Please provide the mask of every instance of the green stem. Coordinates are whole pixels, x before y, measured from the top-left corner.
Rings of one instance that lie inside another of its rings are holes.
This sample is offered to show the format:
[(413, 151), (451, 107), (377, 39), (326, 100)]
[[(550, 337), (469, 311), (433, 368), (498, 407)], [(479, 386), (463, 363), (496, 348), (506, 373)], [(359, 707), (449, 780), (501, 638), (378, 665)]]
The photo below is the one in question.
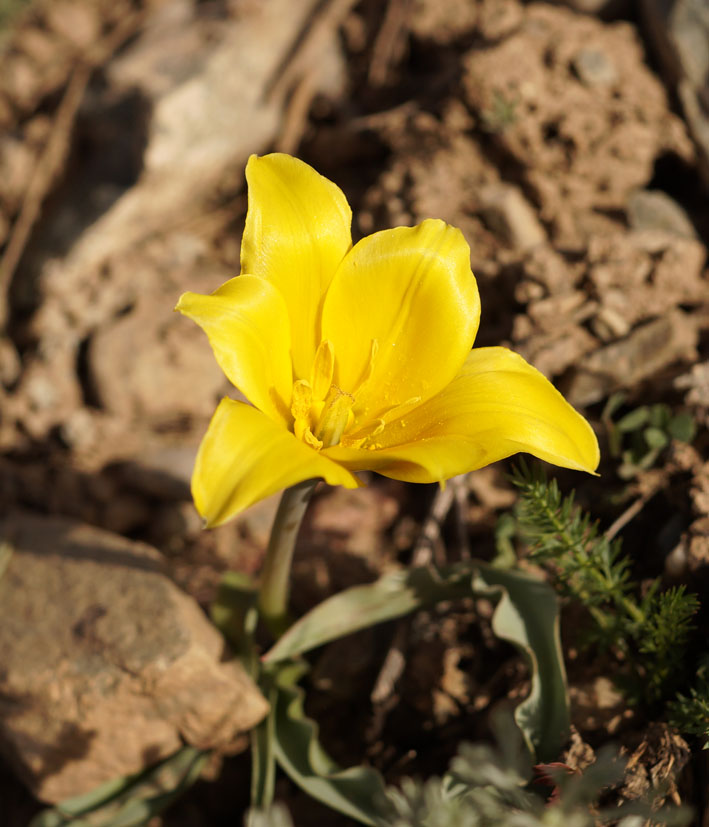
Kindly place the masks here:
[(261, 577), (261, 583), (259, 593), (259, 611), (274, 637), (279, 637), (288, 626), (288, 607), (289, 589), (292, 558), (299, 529), (306, 509), (318, 480), (307, 480), (284, 491), (274, 520)]

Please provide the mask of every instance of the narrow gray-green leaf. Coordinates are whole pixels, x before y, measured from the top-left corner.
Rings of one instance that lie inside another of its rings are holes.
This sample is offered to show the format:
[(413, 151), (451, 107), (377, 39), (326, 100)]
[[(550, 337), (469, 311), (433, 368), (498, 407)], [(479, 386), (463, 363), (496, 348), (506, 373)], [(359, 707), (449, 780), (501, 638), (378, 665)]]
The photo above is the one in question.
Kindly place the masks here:
[(491, 590), (500, 597), (493, 615), (492, 628), (497, 636), (514, 644), (525, 654), (530, 669), (531, 687), (528, 697), (515, 709), (515, 719), (529, 747), (540, 761), (549, 761), (557, 758), (567, 737), (570, 723), (566, 677), (560, 638), (558, 602), (555, 592), (548, 584), (519, 571), (499, 569), (480, 563), (473, 585), (476, 592)]
[(275, 787), (276, 762), (274, 750), (275, 708), (278, 690), (270, 680), (269, 675), (269, 685), (262, 688), (264, 695), (269, 703), (270, 709), (266, 718), (251, 732), (251, 790), (250, 801), (253, 808), (264, 811), (268, 809), (273, 802)]
[(438, 570), (431, 568), (414, 568), (385, 575), (373, 583), (349, 588), (320, 603), (290, 627), (271, 649), (262, 658), (263, 663), (272, 663), (297, 656), (323, 644), (376, 624), (406, 615), (425, 606), (444, 600), (451, 600), (471, 595), (471, 578), (476, 566), (465, 564)]
[(207, 754), (192, 747), (185, 747), (158, 764), (140, 773), (110, 781), (88, 793), (62, 802), (54, 808), (40, 812), (30, 823), (30, 827), (137, 827), (161, 812), (198, 778)]
[(528, 744), (534, 747), (541, 761), (556, 757), (568, 729), (568, 705), (565, 674), (559, 638), (558, 604), (554, 591), (544, 582), (515, 570), (501, 570), (477, 561), (467, 561), (438, 571), (430, 568), (418, 568), (386, 575), (373, 583), (348, 589), (321, 603), (295, 623), (262, 659), (268, 665), (297, 655), (366, 627), (397, 618), (434, 603), (479, 595), (496, 596), (499, 600), (493, 618), (493, 628), (498, 636), (513, 643), (523, 652), (530, 666), (531, 694), (517, 709), (516, 718)]
[(379, 773), (373, 769), (365, 767), (354, 767), (344, 770), (339, 768), (327, 754), (318, 740), (318, 725), (305, 716), (303, 708), (303, 691), (294, 684), (304, 669), (301, 664), (288, 664), (281, 667), (277, 678), (279, 690), (274, 709), (275, 721), (274, 748), (277, 761), (294, 782), (311, 796), (340, 812), (366, 825), (375, 825), (382, 814), (380, 808), (385, 802), (385, 788), (383, 780)]

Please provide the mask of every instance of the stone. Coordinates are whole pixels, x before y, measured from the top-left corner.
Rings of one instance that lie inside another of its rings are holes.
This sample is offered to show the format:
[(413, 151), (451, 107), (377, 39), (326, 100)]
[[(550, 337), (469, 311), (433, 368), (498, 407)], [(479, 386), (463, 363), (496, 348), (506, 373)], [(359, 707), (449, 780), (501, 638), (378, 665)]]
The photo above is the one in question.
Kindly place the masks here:
[(148, 448), (140, 454), (129, 458), (116, 464), (114, 470), (117, 476), (126, 486), (153, 498), (170, 501), (191, 500), (190, 481), (199, 444), (181, 441)]
[(89, 370), (93, 389), (104, 409), (118, 416), (133, 416), (157, 419), (168, 418), (188, 413), (194, 416), (209, 417), (229, 386), (211, 351), (208, 341), (199, 327), (172, 311), (177, 295), (171, 301), (165, 296), (146, 294), (139, 298), (131, 312), (100, 328), (91, 339), (88, 351)]
[(665, 192), (658, 190), (641, 190), (632, 194), (628, 200), (626, 210), (629, 222), (633, 230), (639, 230), (660, 231), (688, 238), (696, 238), (696, 233), (693, 225), (685, 210)]
[(684, 359), (691, 362), (695, 358), (698, 332), (690, 317), (679, 310), (673, 310), (665, 316), (639, 326), (624, 339), (610, 344), (586, 356), (574, 374), (564, 393), (573, 405), (582, 407), (597, 402), (613, 391), (623, 387), (630, 387), (660, 372), (672, 363)]
[(35, 169), (37, 159), (27, 144), (9, 135), (0, 137), (0, 200), (11, 212), (18, 208), (26, 192)]
[(482, 188), (479, 193), (479, 199), (482, 215), (492, 230), (501, 236), (503, 240), (512, 246), (524, 250), (537, 246), (546, 241), (546, 234), (533, 209), (524, 197), (518, 187), (509, 184), (499, 183)]
[(696, 144), (698, 165), (705, 187), (709, 188), (709, 109), (707, 105), (709, 96), (709, 7), (705, 0), (641, 0), (639, 6), (645, 28), (666, 79), (675, 89), (684, 113), (689, 131)]
[(0, 536), (13, 551), (0, 582), (0, 747), (14, 769), (39, 799), (52, 803), (86, 792), (103, 782), (138, 771), (177, 750), (184, 741), (199, 748), (234, 749), (241, 741), (241, 734), (259, 722), (268, 710), (267, 702), (238, 662), (224, 659), (224, 640), (203, 614), (196, 602), (179, 590), (166, 574), (164, 559), (152, 547), (70, 520), (16, 512), (0, 523)]
[(538, 216), (557, 249), (584, 248), (591, 234), (611, 227), (609, 216), (625, 207), (629, 193), (646, 186), (653, 176), (657, 158), (671, 153), (691, 165), (694, 151), (682, 121), (670, 111), (664, 87), (647, 66), (636, 29), (624, 21), (606, 25), (592, 17), (547, 3), (524, 3), (522, 21), (508, 36), (479, 48), (472, 48), (462, 56), (462, 92), (472, 113), (510, 169), (516, 169), (515, 176), (526, 197), (538, 208)]
[[(101, 67), (107, 82), (91, 90), (82, 102), (81, 123), (87, 135), (119, 133), (129, 162), (114, 181), (97, 181), (82, 157), (75, 172), (77, 182), (42, 219), (42, 238), (32, 245), (23, 264), (32, 275), (18, 281), (17, 304), (39, 305), (31, 317), (29, 336), (37, 345), (26, 357), (25, 368), (43, 376), (37, 388), (39, 403), (48, 400), (56, 379), (73, 386), (55, 394), (51, 405), (32, 404), (32, 438), (45, 438), (85, 404), (130, 424), (113, 444), (116, 459), (134, 427), (174, 428), (174, 422), (193, 422), (200, 431), (229, 385), (216, 364), (204, 334), (193, 323), (171, 312), (182, 291), (209, 292), (238, 272), (238, 265), (223, 261), (214, 240), (222, 221), (214, 206), (231, 200), (243, 186), (243, 168), (249, 156), (273, 145), (282, 130), (284, 105), (303, 74), (312, 72), (313, 92), (331, 92), (340, 75), (319, 57), (294, 73), (283, 67), (318, 4), (315, 0), (294, 4), (288, 0), (259, 3), (227, 4), (219, 15), (208, 14), (191, 0), (147, 3), (137, 33)], [(16, 107), (18, 95), (33, 101), (32, 75), (27, 81), (4, 84)], [(323, 36), (322, 53), (342, 59), (335, 26)], [(13, 174), (9, 193), (0, 174), (0, 210), (7, 212), (4, 200), (16, 202), (19, 189)], [(81, 9), (75, 40), (84, 43), (91, 29), (91, 12)], [(0, 151), (9, 157), (17, 148), (6, 141)], [(120, 17), (121, 2), (105, 3)], [(119, 103), (123, 114), (116, 122), (110, 120)], [(26, 394), (22, 382), (17, 394)]]
[(0, 338), (0, 383), (6, 387), (9, 387), (17, 381), (21, 372), (21, 359), (14, 344), (7, 336)]
[(55, 0), (51, 4), (47, 4), (44, 11), (46, 24), (49, 28), (68, 41), (72, 46), (82, 49), (87, 48), (100, 39), (102, 26), (99, 9), (93, 3), (76, 3), (71, 0)]
[(605, 52), (599, 49), (582, 49), (575, 57), (573, 63), (574, 68), (580, 80), (589, 87), (611, 85), (617, 81), (618, 77), (616, 68), (612, 61)]

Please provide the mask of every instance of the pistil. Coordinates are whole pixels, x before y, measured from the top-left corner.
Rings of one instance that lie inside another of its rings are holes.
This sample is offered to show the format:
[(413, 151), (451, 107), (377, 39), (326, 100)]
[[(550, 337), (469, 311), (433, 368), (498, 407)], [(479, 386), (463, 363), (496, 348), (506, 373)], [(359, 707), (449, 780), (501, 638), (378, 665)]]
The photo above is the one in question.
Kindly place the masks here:
[(322, 442), (323, 447), (327, 448), (338, 444), (346, 428), (353, 417), (351, 409), (355, 401), (354, 396), (344, 391), (335, 385), (331, 385), (326, 397), (315, 431), (315, 438)]

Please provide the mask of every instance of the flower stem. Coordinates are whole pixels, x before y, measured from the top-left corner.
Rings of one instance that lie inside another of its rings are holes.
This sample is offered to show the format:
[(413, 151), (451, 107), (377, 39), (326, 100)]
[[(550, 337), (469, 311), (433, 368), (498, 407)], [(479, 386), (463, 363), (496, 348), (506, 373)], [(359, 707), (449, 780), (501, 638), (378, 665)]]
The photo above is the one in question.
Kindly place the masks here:
[(288, 604), (290, 577), (293, 553), (299, 529), (306, 509), (318, 480), (307, 480), (284, 491), (276, 513), (266, 553), (261, 579), (259, 594), (259, 611), (274, 637), (279, 637), (288, 626)]

